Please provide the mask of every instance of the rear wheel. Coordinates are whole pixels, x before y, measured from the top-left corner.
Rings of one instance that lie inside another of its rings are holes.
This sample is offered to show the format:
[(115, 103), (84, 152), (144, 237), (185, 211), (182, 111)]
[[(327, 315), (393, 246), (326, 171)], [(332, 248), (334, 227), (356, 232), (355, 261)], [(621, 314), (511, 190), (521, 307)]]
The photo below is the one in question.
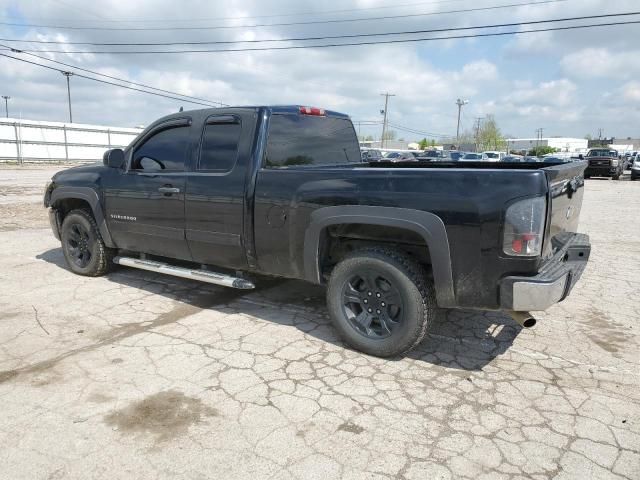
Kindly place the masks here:
[(423, 268), (412, 258), (396, 250), (385, 248), (371, 248), (353, 252), (335, 267), (329, 281), (327, 291), (327, 304), (332, 321), (344, 341), (352, 347), (365, 353), (382, 357), (389, 357), (405, 353), (418, 345), (426, 333), (428, 326), (434, 317), (436, 308), (434, 289)]
[(69, 212), (62, 223), (61, 235), (62, 248), (67, 265), (74, 273), (87, 276), (99, 276), (107, 273), (111, 266), (116, 251), (105, 246), (96, 223), (92, 215), (85, 210), (80, 209)]

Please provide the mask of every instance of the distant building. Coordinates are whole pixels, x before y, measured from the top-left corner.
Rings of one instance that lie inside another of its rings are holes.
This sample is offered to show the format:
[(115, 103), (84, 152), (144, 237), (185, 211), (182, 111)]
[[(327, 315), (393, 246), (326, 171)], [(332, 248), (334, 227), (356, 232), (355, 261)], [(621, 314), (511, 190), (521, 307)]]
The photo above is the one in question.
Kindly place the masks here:
[[(589, 148), (592, 148), (600, 146), (609, 146), (616, 149), (624, 154), (626, 148), (627, 149), (632, 151), (636, 151), (640, 150), (640, 139), (628, 137), (624, 138), (610, 137), (612, 138), (596, 139), (589, 140), (588, 145)], [(624, 148), (620, 148), (622, 145)]]
[(588, 140), (583, 138), (557, 137), (548, 137), (544, 138), (525, 138), (507, 139), (508, 149), (510, 152), (511, 150), (520, 151), (529, 150), (537, 146), (548, 146), (557, 149), (557, 151), (571, 153), (584, 153), (588, 148)]
[[(411, 150), (410, 145), (414, 144), (414, 142), (403, 141), (395, 140), (386, 140), (384, 143), (384, 150)], [(381, 149), (381, 140), (375, 140), (373, 141), (360, 141), (360, 146), (364, 148), (370, 148)]]

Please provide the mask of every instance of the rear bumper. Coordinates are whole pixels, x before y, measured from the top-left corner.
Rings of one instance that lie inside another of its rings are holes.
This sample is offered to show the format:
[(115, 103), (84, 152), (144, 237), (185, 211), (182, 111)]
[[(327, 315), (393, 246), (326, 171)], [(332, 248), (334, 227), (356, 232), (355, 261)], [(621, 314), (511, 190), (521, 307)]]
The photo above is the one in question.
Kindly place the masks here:
[(502, 309), (516, 311), (539, 311), (544, 310), (566, 298), (581, 276), (587, 263), (591, 248), (588, 235), (576, 234), (557, 253), (543, 265), (539, 273), (534, 277), (514, 276), (509, 276), (502, 279), (500, 283), (500, 301)]

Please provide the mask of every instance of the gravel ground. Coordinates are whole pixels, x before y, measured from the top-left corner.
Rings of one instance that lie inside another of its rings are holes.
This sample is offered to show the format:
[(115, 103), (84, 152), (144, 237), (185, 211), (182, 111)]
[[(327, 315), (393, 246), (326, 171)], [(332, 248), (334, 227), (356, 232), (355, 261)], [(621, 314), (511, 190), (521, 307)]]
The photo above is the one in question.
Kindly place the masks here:
[(251, 292), (234, 291), (125, 268), (104, 277), (91, 279), (73, 275), (65, 267), (60, 247), (48, 229), (40, 194), (53, 169), (0, 167), (0, 351), (0, 462), (3, 479), (107, 478), (330, 479), (640, 479), (640, 362), (638, 329), (640, 282), (640, 182), (588, 180), (580, 230), (591, 235), (593, 250), (588, 268), (569, 299), (541, 314), (536, 328), (523, 331), (503, 314), (445, 310), (420, 348), (402, 359), (382, 360), (345, 349), (328, 322), (321, 289), (301, 282), (268, 280)]

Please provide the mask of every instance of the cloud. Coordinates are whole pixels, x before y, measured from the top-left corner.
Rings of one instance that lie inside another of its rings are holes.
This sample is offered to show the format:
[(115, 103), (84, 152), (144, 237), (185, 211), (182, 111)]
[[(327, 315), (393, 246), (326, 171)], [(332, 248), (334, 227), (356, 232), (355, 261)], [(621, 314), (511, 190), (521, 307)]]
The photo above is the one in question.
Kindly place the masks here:
[(640, 58), (640, 50), (632, 51), (615, 52), (605, 48), (585, 48), (567, 55), (562, 58), (560, 62), (562, 68), (566, 75), (596, 78), (618, 78), (637, 74), (640, 70), (640, 64), (638, 64), (638, 58)]
[(479, 60), (466, 64), (462, 69), (462, 78), (469, 77), (477, 81), (494, 80), (497, 76), (498, 71), (494, 63), (484, 60)]
[(533, 87), (517, 89), (504, 97), (504, 100), (515, 105), (537, 105), (548, 106), (565, 107), (569, 105), (573, 102), (576, 89), (576, 85), (568, 79), (561, 79), (541, 83)]
[[(622, 86), (622, 95), (624, 99), (633, 102), (640, 102), (640, 82), (636, 81), (631, 81)], [(636, 108), (639, 106), (635, 104)]]
[[(156, 87), (232, 104), (304, 103), (344, 111), (357, 120), (381, 120), (382, 92), (394, 93), (388, 109), (393, 122), (418, 130), (454, 134), (457, 120), (456, 97), (470, 100), (463, 110), (462, 129), (471, 127), (474, 117), (493, 113), (509, 133), (521, 136), (543, 125), (550, 134), (581, 135), (590, 130), (592, 119), (583, 113), (585, 104), (601, 104), (599, 122), (610, 131), (630, 128), (618, 113), (619, 103), (637, 101), (633, 84), (622, 72), (636, 72), (634, 33), (622, 27), (608, 30), (605, 36), (594, 31), (522, 35), (518, 37), (336, 48), (253, 52), (143, 55), (45, 54), (51, 58)], [(23, 1), (12, 2), (12, 9), (0, 7), (0, 13), (10, 17), (17, 14), (28, 23), (120, 26), (200, 26), (223, 27), (206, 30), (135, 31), (27, 29), (4, 34), (13, 38), (84, 42), (133, 42), (232, 41), (384, 32), (500, 23), (601, 13), (608, 4), (603, 0), (586, 0), (567, 2), (452, 15), (415, 16), (394, 20), (240, 28), (228, 28), (243, 25), (441, 12), (455, 8), (447, 2), (410, 7), (395, 6), (387, 0), (360, 0), (346, 5), (344, 1), (230, 0), (216, 7), (210, 0), (191, 0), (187, 7), (168, 0), (104, 0), (98, 10), (79, 0), (61, 2)], [(122, 125), (147, 124), (163, 114), (199, 106), (152, 96), (71, 77), (74, 117), (83, 122)], [(60, 73), (0, 58), (0, 93), (12, 96), (10, 108), (26, 118), (64, 120), (66, 113), (66, 84)], [(598, 65), (614, 58), (616, 68), (608, 68), (609, 77), (582, 75), (593, 57)], [(385, 9), (326, 14), (327, 10), (385, 7)], [(477, 1), (456, 1), (455, 9), (478, 7)], [(620, 11), (633, 9), (634, 0), (620, 0)], [(98, 47), (65, 45), (60, 50), (90, 50)], [(378, 127), (363, 127), (363, 133), (379, 134)], [(607, 90), (613, 98), (605, 101), (600, 92)], [(57, 47), (42, 44), (43, 50)], [(537, 48), (545, 57), (534, 54)]]

